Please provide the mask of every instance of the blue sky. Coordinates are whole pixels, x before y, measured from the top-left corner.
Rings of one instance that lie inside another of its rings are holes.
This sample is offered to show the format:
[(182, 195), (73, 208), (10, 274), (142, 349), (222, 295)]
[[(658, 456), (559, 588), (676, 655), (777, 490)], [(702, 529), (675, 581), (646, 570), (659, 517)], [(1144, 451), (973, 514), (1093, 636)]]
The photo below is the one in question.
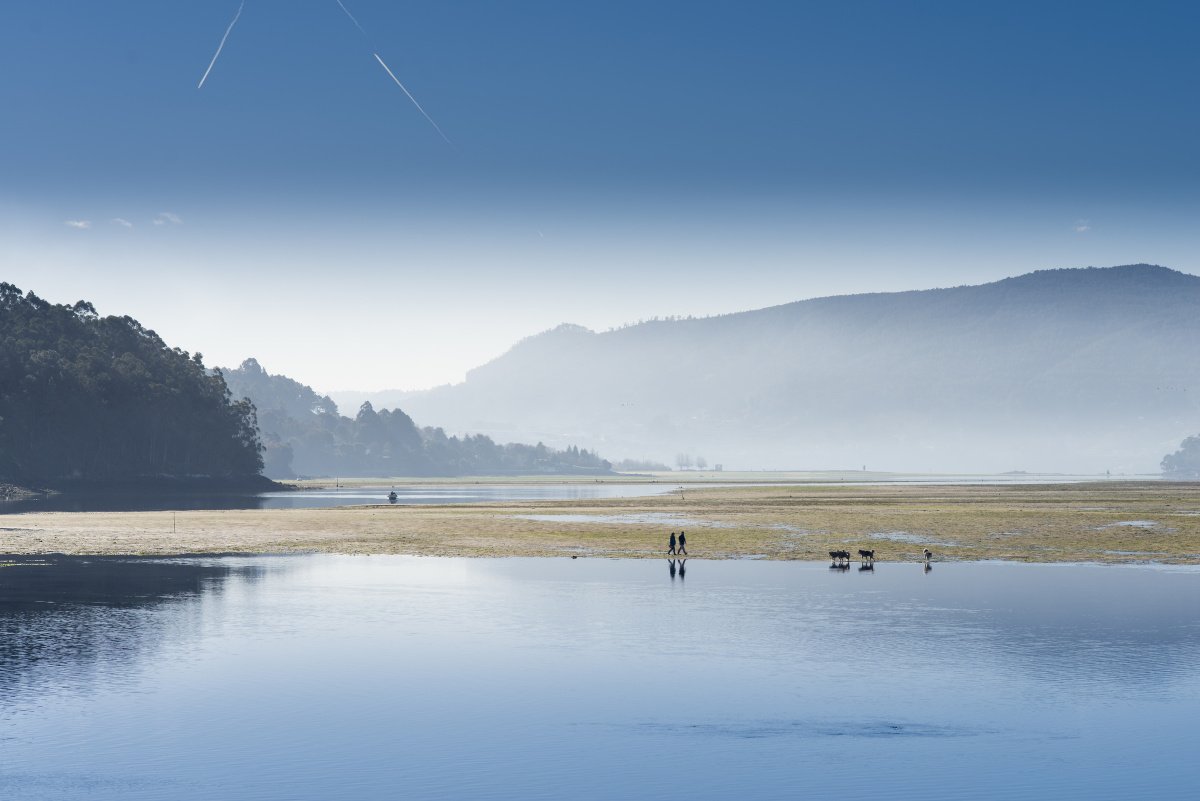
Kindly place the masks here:
[[(1193, 42), (1199, 13), (1189, 4), (744, 2), (397, 2), (345, 0), (371, 39), (361, 35), (332, 0), (250, 0), (202, 91), (195, 88), (238, 2), (49, 0), (6, 6), (0, 30), (0, 277), (55, 300), (95, 299), (103, 312), (133, 314), (174, 343), (226, 365), (248, 356), (323, 389), (418, 387), (453, 380), (523, 336), (567, 320), (601, 328), (648, 316), (729, 311), (831, 293), (973, 283), (1045, 267), (1150, 261), (1199, 272), (1200, 115), (1193, 98), (1200, 60)], [(374, 61), (375, 49), (455, 143), (448, 147)]]

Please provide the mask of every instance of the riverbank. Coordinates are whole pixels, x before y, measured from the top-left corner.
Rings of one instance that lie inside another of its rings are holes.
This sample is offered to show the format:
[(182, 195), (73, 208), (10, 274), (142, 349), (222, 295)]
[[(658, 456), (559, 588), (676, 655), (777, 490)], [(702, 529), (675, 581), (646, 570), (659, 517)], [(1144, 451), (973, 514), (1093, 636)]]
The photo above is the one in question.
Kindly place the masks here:
[(1116, 482), (1107, 483), (1007, 486), (950, 485), (771, 486), (688, 489), (683, 493), (637, 498), (409, 506), (385, 505), (315, 509), (148, 512), (33, 512), (0, 518), (0, 554), (171, 555), (189, 553), (268, 553), (311, 552), (459, 556), (662, 557), (668, 532), (686, 529), (692, 557), (715, 558), (821, 559), (833, 548), (874, 548), (880, 561), (917, 560), (926, 546), (941, 560), (999, 559), (1032, 562), (1072, 562), (1200, 564), (1200, 483)]
[[(910, 473), (850, 470), (804, 471), (709, 471), (690, 470), (661, 472), (622, 472), (605, 475), (534, 475), (393, 477), (354, 477), (290, 479), (286, 483), (300, 489), (373, 488), (416, 486), (523, 485), (643, 485), (761, 485), (897, 483), (906, 484), (1003, 484), (1010, 485), (1097, 482), (1112, 482), (1114, 478), (1105, 474), (1017, 473), (994, 474)], [(1158, 480), (1158, 474), (1116, 476), (1122, 482)]]
[(254, 495), (259, 493), (292, 491), (295, 487), (258, 475), (236, 477), (172, 476), (154, 476), (106, 481), (90, 480), (62, 480), (48, 483), (38, 489), (0, 481), (0, 503), (29, 501), (54, 496), (65, 500), (101, 497), (112, 498), (117, 502), (124, 497), (168, 497), (175, 496)]

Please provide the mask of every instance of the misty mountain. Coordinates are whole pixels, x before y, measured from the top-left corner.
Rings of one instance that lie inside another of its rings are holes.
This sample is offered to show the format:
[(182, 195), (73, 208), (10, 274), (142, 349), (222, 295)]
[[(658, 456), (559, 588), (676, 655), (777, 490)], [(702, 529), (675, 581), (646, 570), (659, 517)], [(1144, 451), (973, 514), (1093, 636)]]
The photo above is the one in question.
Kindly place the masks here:
[(556, 444), (566, 442), (672, 462), (677, 452), (705, 453), (710, 462), (743, 468), (860, 467), (903, 470), (999, 471), (1016, 469), (1076, 471), (1156, 471), (1163, 455), (1200, 427), (1200, 278), (1145, 264), (1108, 268), (1046, 270), (978, 286), (820, 298), (712, 318), (650, 321), (602, 333), (568, 324), (527, 339), (497, 359), (469, 372), (464, 383), (391, 396), (417, 417), (450, 430)]

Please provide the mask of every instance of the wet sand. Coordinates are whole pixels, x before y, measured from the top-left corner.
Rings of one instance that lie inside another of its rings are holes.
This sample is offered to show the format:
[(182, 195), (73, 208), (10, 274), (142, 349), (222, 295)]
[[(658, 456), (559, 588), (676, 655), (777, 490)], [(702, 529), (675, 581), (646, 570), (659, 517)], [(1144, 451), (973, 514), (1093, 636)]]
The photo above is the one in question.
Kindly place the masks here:
[(1200, 564), (1200, 483), (1101, 482), (1081, 484), (963, 486), (959, 485), (773, 486), (692, 489), (666, 496), (596, 500), (405, 506), (370, 506), (327, 509), (153, 512), (26, 513), (0, 517), (0, 554), (174, 555), (178, 554), (312, 552), (454, 556), (663, 557), (669, 532), (687, 529), (690, 556), (706, 558), (822, 559), (831, 548), (875, 548), (878, 561), (918, 560), (927, 546), (938, 560), (1006, 559), (1015, 561)]

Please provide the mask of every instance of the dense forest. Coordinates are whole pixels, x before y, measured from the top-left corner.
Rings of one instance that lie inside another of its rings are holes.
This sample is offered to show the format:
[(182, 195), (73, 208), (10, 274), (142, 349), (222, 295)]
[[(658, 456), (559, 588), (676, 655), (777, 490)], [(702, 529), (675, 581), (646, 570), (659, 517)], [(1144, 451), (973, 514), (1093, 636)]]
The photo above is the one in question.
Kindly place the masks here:
[(232, 398), (221, 374), (205, 369), (200, 355), (169, 348), (157, 335), (129, 317), (100, 317), (91, 304), (55, 305), (6, 283), (0, 283), (0, 478), (20, 484), (50, 486), (160, 480), (217, 481), (243, 483), (261, 481), (261, 449), (253, 404)]
[(363, 403), (353, 418), (342, 416), (333, 400), (286, 376), (268, 374), (255, 359), (249, 359), (224, 373), (235, 396), (248, 398), (258, 410), (258, 420), (265, 446), (265, 474), (275, 479), (300, 476), (428, 476), (524, 474), (602, 474), (611, 472), (611, 464), (592, 452), (573, 446), (558, 450), (543, 445), (499, 444), (485, 435), (449, 436), (440, 428), (420, 428), (400, 409), (376, 411), (370, 403)]
[(1163, 475), (1169, 478), (1183, 480), (1200, 479), (1200, 435), (1186, 438), (1177, 451), (1164, 457), (1161, 464)]

